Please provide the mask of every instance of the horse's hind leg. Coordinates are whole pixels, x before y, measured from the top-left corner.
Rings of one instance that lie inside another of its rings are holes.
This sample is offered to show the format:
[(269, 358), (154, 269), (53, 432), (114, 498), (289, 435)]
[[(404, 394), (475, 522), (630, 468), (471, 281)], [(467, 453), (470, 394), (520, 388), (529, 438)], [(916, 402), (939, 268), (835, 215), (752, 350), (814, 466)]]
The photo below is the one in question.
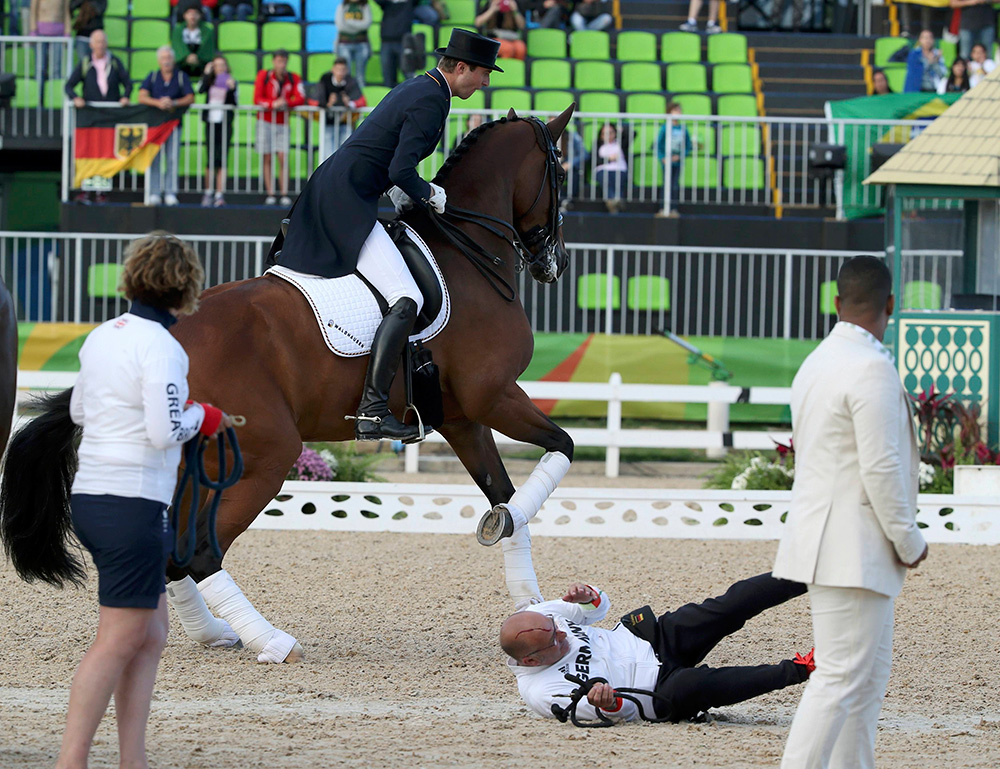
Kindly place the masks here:
[[(493, 507), (509, 502), (515, 490), (497, 450), (491, 430), (483, 425), (471, 422), (445, 424), (440, 431)], [(524, 526), (511, 536), (502, 540), (506, 586), (518, 609), (543, 600), (540, 593), (531, 555), (531, 542), (528, 527)]]

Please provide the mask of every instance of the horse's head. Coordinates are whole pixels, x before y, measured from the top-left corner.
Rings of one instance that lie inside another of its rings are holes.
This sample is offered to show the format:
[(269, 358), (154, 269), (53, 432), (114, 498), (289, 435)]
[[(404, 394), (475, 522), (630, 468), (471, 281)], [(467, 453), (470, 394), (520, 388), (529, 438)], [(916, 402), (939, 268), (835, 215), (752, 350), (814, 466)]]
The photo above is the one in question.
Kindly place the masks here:
[[(548, 283), (555, 282), (569, 264), (569, 257), (562, 238), (562, 218), (559, 207), (559, 190), (567, 176), (560, 161), (559, 140), (575, 109), (575, 102), (547, 124), (533, 118), (527, 120), (535, 132), (537, 152), (533, 151), (523, 164), (517, 178), (514, 196), (514, 221), (527, 252), (522, 255), (532, 277), (539, 282)], [(512, 120), (517, 117), (512, 108), (507, 117)]]

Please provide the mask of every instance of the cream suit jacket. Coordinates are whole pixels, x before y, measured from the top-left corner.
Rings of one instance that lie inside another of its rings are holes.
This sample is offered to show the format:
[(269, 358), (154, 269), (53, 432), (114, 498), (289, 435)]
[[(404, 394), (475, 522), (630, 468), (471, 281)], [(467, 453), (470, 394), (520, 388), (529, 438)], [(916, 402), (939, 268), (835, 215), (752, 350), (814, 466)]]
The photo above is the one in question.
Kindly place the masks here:
[(915, 520), (918, 485), (919, 456), (909, 404), (893, 361), (878, 344), (847, 324), (838, 323), (831, 333), (803, 363), (792, 384), (791, 403), (795, 457), (795, 475), (790, 508), (773, 571), (775, 577), (821, 586), (862, 588), (893, 597), (901, 590), (906, 570), (900, 562), (913, 563), (926, 546)]

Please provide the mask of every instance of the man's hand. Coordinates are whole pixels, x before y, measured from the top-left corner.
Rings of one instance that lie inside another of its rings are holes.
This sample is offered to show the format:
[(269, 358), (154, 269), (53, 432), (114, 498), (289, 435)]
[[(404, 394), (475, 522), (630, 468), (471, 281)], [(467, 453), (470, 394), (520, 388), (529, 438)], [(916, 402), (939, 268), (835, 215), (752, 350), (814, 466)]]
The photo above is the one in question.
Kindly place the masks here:
[(446, 191), (438, 185), (430, 182), (431, 195), (427, 202), (429, 206), (439, 214), (444, 213), (447, 201)]
[(124, 96), (119, 99), (120, 106), (128, 106), (129, 104), (129, 98), (126, 96)]
[(619, 709), (618, 705), (617, 696), (614, 689), (609, 684), (601, 683), (597, 683), (588, 692), (587, 699), (590, 704), (603, 710), (615, 711)]
[(280, 97), (273, 101), (272, 106), (275, 109), (285, 109), (287, 106), (287, 102), (284, 98)]
[(76, 108), (81, 108), (85, 106), (87, 102), (83, 98), (79, 97), (73, 97), (73, 103)]
[(166, 96), (159, 98), (158, 102), (159, 108), (166, 111), (171, 110), (173, 106), (173, 102), (171, 98)]
[(903, 565), (910, 569), (915, 569), (921, 562), (927, 558), (929, 550), (929, 545), (925, 544), (925, 547), (921, 555), (913, 562), (908, 564), (904, 563)]
[(566, 595), (563, 596), (562, 600), (569, 603), (581, 604), (592, 603), (599, 597), (599, 593), (591, 587), (581, 583), (574, 583), (568, 589)]
[(192, 53), (185, 58), (185, 61), (189, 64), (194, 65), (198, 64), (198, 58), (196, 54)]

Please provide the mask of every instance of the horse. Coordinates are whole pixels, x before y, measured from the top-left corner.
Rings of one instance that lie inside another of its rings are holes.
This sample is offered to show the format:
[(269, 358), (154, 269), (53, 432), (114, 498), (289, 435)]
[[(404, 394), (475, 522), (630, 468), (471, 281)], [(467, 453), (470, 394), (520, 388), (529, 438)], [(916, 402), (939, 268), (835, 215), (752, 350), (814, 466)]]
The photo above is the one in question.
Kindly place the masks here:
[(18, 332), (13, 300), (6, 286), (0, 281), (0, 456), (9, 440), (16, 402), (17, 359), (18, 355)]
[[(570, 260), (562, 238), (558, 188), (566, 176), (559, 162), (558, 141), (571, 118), (575, 104), (547, 123), (514, 114), (480, 126), (468, 135), (435, 176), (459, 214), (451, 227), (436, 224), (433, 215), (418, 209), (403, 216), (431, 247), (451, 295), (451, 318), (443, 330), (426, 344), (439, 368), (444, 414), (439, 430), (494, 509), (484, 520), (516, 495), (490, 430), (544, 449), (546, 454), (523, 489), (520, 507), (530, 520), (567, 470), (573, 455), (573, 440), (530, 400), (515, 380), (528, 367), (533, 351), (533, 333), (516, 292), (516, 271), (524, 264), (537, 281), (554, 282)], [(239, 436), (245, 469), (242, 480), (223, 493), (217, 516), (217, 536), (223, 559), (208, 546), (205, 515), (199, 517), (197, 551), (187, 567), (167, 566), (170, 583), (192, 577), (209, 609), (227, 622), (262, 662), (294, 661), (301, 658), (301, 646), (290, 636), (274, 628), (252, 606), (221, 565), (226, 551), (278, 494), (305, 441), (342, 441), (354, 439), (352, 416), (361, 397), (367, 358), (341, 358), (328, 351), (309, 306), (297, 288), (272, 274), (214, 287), (204, 292), (198, 312), (182, 319), (171, 330), (190, 356), (190, 397), (249, 417)], [(539, 599), (526, 525), (502, 541), (509, 591), (522, 604)], [(398, 415), (405, 406), (404, 377), (397, 375), (389, 404)], [(474, 251), (494, 257), (486, 265)], [(65, 407), (52, 400), (49, 410)]]

